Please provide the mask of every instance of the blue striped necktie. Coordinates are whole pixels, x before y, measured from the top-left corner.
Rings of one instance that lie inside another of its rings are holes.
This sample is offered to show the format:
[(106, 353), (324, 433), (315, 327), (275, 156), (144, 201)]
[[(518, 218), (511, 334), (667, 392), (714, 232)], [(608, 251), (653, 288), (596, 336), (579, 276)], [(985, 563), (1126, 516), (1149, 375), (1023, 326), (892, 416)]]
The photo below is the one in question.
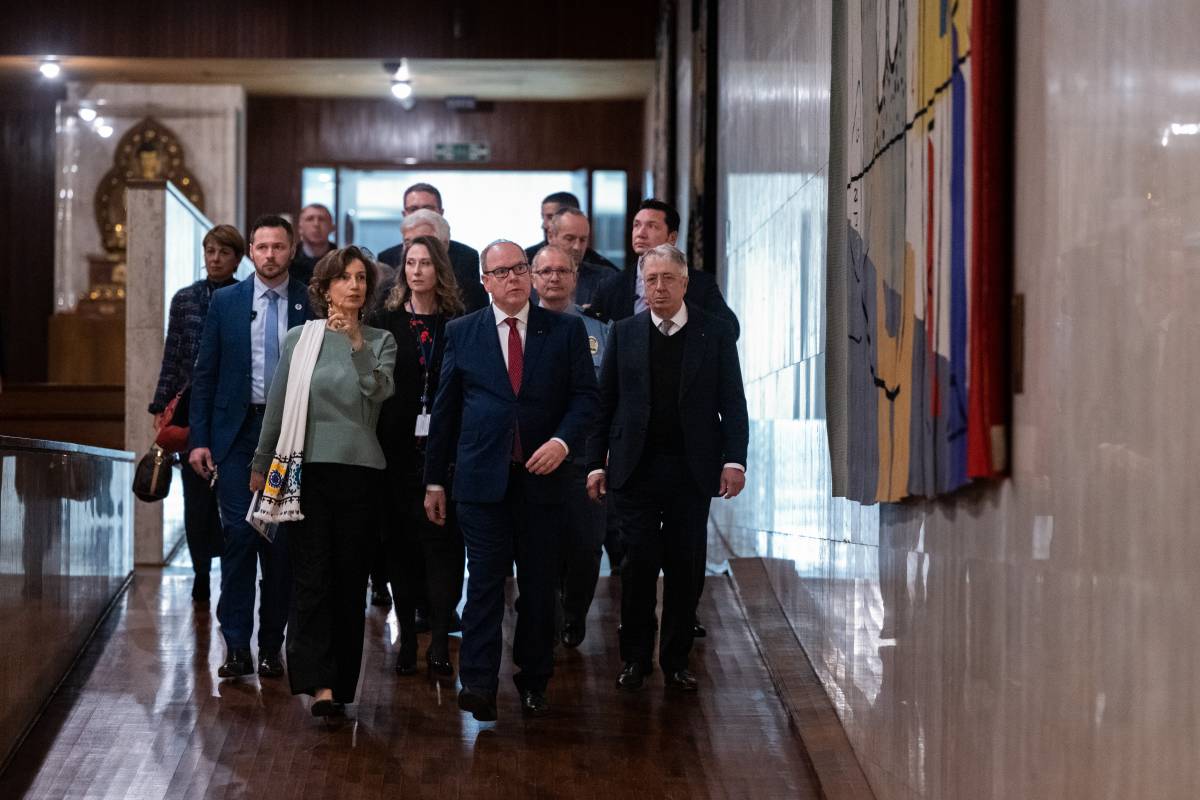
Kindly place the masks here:
[(265, 295), (268, 303), (264, 335), (265, 347), (264, 370), (264, 401), (269, 393), (274, 374), (279, 360), (279, 346), (278, 327), (279, 321), (278, 302), (279, 296), (273, 289), (267, 291)]

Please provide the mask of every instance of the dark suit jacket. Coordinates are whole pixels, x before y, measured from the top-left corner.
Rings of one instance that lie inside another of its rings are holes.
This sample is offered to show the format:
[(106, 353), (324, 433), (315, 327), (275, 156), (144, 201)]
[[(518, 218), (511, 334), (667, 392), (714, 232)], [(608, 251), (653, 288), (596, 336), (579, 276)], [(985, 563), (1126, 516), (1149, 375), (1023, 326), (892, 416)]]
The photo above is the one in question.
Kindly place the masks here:
[[(208, 447), (215, 462), (223, 461), (245, 420), (250, 401), (251, 383), (251, 317), (255, 280), (251, 277), (234, 285), (220, 289), (212, 295), (192, 378), (189, 417), (189, 448)], [(313, 318), (308, 303), (307, 288), (300, 282), (292, 278), (288, 283), (287, 326), (291, 328)]]
[[(746, 464), (748, 444), (748, 418), (734, 331), (726, 322), (688, 302), (688, 319), (682, 364), (678, 412), (684, 434), (685, 456), (691, 476), (700, 491), (716, 496), (724, 463)], [(646, 311), (613, 324), (600, 374), (600, 413), (588, 444), (588, 470), (604, 468), (607, 454), (607, 484), (618, 491), (627, 483), (642, 459), (651, 410), (650, 339), (650, 311)]]
[[(536, 306), (530, 308), (525, 345), (522, 382), (518, 395), (513, 393), (503, 357), (492, 306), (453, 321), (446, 326), (446, 345), (426, 453), (425, 483), (445, 486), (450, 462), (456, 463), (451, 494), (459, 502), (492, 503), (503, 501), (507, 488), (515, 426), (519, 426), (522, 450), (527, 458), (553, 436), (562, 439), (573, 453), (583, 447), (597, 407), (596, 382), (583, 321), (578, 316), (558, 314)], [(540, 503), (564, 503), (567, 491), (567, 470), (561, 467), (547, 477), (523, 473), (528, 499)]]
[[(604, 321), (617, 321), (633, 316), (636, 288), (636, 275), (637, 267), (636, 263), (608, 279), (595, 290), (588, 314)], [(712, 274), (688, 268), (689, 283), (684, 300), (728, 321), (732, 326), (735, 339), (740, 335), (740, 326), (736, 316), (726, 303)]]
[[(460, 290), (461, 297), (468, 313), (489, 305), (490, 299), (481, 282), (479, 254), (475, 249), (451, 239), (448, 249), (448, 253)], [(390, 266), (402, 270), (403, 242), (378, 253), (378, 260)]]

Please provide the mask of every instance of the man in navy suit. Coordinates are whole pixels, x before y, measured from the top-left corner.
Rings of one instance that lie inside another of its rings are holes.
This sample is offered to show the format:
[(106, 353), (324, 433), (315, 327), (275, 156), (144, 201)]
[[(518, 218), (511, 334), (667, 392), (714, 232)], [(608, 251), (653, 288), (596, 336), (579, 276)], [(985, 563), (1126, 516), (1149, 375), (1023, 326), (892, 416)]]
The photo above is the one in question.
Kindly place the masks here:
[(258, 673), (265, 678), (283, 675), (281, 653), (290, 597), (290, 575), (285, 528), (281, 528), (273, 543), (265, 541), (245, 520), (251, 498), (249, 487), (250, 462), (257, 446), (268, 393), (287, 329), (311, 319), (306, 287), (288, 276), (295, 245), (291, 224), (282, 217), (270, 215), (257, 218), (249, 231), (250, 255), (256, 269), (253, 278), (213, 293), (193, 374), (190, 413), (190, 465), (205, 479), (217, 475), (216, 489), (225, 543), (221, 558), (221, 593), (216, 613), (227, 645), (227, 661), (217, 670), (220, 677), (239, 677), (255, 671), (249, 643), (254, 624), (255, 578), (260, 561), (262, 569)]
[(618, 515), (626, 552), (622, 572), (620, 647), (624, 668), (617, 681), (619, 689), (640, 689), (652, 663), (658, 573), (663, 570), (663, 605), (659, 660), (668, 687), (695, 692), (698, 683), (687, 666), (694, 635), (694, 613), (706, 565), (707, 519), (712, 496), (735, 497), (744, 487), (748, 432), (748, 418), (734, 331), (726, 321), (685, 300), (690, 275), (682, 252), (667, 243), (646, 252), (641, 263), (649, 309), (613, 324), (600, 375), (600, 413), (588, 443), (588, 493), (597, 502), (612, 489), (612, 510)]
[(494, 304), (447, 324), (445, 352), (426, 454), (426, 512), (434, 524), (445, 524), (448, 490), (455, 503), (470, 562), (461, 651), (459, 707), (483, 721), (495, 720), (506, 578), (515, 557), (519, 597), (512, 659), (520, 671), (514, 676), (525, 715), (540, 716), (548, 712), (545, 691), (553, 670), (556, 595), (561, 562), (560, 534), (565, 522), (568, 473), (559, 468), (570, 452), (582, 448), (597, 408), (596, 382), (583, 320), (530, 305), (530, 268), (521, 247), (504, 239), (488, 245), (482, 253), (483, 282)]
[[(647, 199), (641, 203), (633, 221), (631, 241), (637, 260), (619, 274), (607, 278), (593, 293), (589, 314), (605, 321), (618, 321), (648, 309), (648, 300), (638, 266), (645, 253), (661, 244), (676, 245), (681, 219), (678, 211), (666, 203), (655, 199)], [(739, 332), (739, 324), (736, 316), (726, 303), (713, 275), (689, 268), (686, 301), (724, 319), (731, 324), (736, 338)]]

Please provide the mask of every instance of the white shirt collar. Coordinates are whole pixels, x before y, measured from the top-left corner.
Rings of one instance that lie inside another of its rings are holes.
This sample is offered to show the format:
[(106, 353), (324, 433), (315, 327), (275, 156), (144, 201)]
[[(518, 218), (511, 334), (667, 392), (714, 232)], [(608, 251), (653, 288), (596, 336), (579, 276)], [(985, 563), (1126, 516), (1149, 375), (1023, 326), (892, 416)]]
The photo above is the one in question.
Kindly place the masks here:
[[(680, 307), (679, 311), (670, 318), (673, 324), (670, 336), (686, 325), (688, 318), (687, 306), (685, 301)], [(660, 317), (652, 310), (650, 312), (652, 323), (657, 329), (665, 319)]]
[[(530, 303), (527, 301), (519, 312), (514, 315), (522, 325), (527, 325), (530, 311)], [(506, 319), (510, 316), (493, 303), (492, 307), (496, 322), (497, 327), (504, 324)]]

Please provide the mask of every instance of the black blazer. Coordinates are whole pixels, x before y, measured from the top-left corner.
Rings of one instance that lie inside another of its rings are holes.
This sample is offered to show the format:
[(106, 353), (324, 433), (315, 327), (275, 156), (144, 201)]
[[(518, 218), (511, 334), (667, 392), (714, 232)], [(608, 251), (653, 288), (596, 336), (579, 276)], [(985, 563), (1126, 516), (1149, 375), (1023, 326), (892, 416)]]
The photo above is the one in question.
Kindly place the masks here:
[[(583, 449), (596, 411), (596, 380), (584, 324), (579, 316), (561, 314), (530, 305), (525, 345), (523, 375), (518, 394), (513, 392), (502, 353), (492, 306), (450, 322), (446, 327), (446, 345), (427, 449), (425, 483), (446, 486), (450, 463), (455, 464), (451, 495), (459, 502), (492, 503), (503, 501), (508, 486), (514, 431), (519, 429), (523, 453), (527, 458), (553, 436), (563, 439), (572, 453)], [(563, 503), (567, 494), (568, 471), (560, 467), (548, 476), (535, 476), (522, 471), (526, 496), (535, 503)]]
[[(487, 306), (490, 302), (489, 297), (481, 282), (479, 254), (475, 249), (457, 241), (451, 240), (448, 247), (448, 253), (455, 276), (459, 286), (461, 298), (468, 313)], [(379, 261), (402, 271), (403, 242), (378, 253)], [(397, 280), (403, 279), (398, 273)]]
[[(678, 412), (684, 434), (685, 456), (692, 478), (702, 492), (716, 496), (724, 463), (746, 464), (748, 441), (748, 414), (733, 329), (725, 322), (689, 302), (678, 405)], [(630, 479), (643, 455), (651, 410), (650, 341), (650, 311), (615, 322), (609, 335), (600, 376), (600, 413), (588, 442), (588, 470), (604, 468), (607, 453), (607, 479), (609, 487), (620, 490)]]
[[(389, 478), (403, 485), (414, 487), (423, 485), (423, 448), (417, 449), (415, 434), (415, 421), (421, 410), (420, 396), (424, 388), (424, 370), (420, 364), (417, 339), (410, 325), (411, 313), (402, 308), (394, 310), (382, 309), (374, 314), (367, 324), (390, 331), (398, 344), (393, 377), (396, 392), (382, 405), (377, 425), (377, 436), (386, 458)], [(441, 316), (433, 326), (434, 339), (432, 360), (430, 364), (429, 409), (436, 392), (442, 359), (445, 349), (445, 329), (448, 319)]]
[[(634, 315), (637, 262), (606, 280), (593, 293), (588, 314), (604, 321), (619, 321)], [(740, 334), (740, 326), (736, 316), (726, 303), (714, 278), (711, 274), (688, 267), (689, 284), (684, 299), (691, 305), (696, 305), (731, 324), (735, 341)]]

